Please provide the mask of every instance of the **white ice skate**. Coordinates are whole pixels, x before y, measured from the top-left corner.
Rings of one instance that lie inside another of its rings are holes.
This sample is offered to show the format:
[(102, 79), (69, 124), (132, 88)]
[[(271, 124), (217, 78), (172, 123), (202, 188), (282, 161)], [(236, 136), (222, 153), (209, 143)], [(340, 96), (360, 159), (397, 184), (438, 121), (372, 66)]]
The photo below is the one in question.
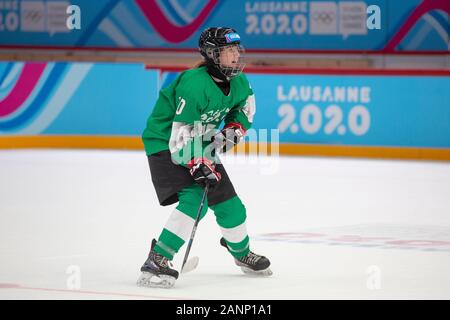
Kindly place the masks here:
[(137, 284), (139, 287), (160, 288), (171, 288), (174, 286), (176, 279), (175, 277), (162, 274), (157, 275), (153, 273), (147, 272), (142, 272), (142, 273), (138, 280), (137, 279)]

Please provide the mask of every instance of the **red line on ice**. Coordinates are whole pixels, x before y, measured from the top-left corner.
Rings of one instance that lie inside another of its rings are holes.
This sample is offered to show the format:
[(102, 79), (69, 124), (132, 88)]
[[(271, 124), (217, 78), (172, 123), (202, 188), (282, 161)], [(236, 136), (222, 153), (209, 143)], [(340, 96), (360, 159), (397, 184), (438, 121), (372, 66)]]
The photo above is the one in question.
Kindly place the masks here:
[(28, 290), (49, 292), (70, 293), (101, 295), (118, 296), (124, 297), (147, 298), (161, 299), (174, 300), (186, 300), (186, 298), (176, 297), (169, 297), (149, 295), (133, 294), (112, 292), (108, 292), (85, 290), (75, 290), (63, 289), (47, 288), (33, 287), (23, 286), (19, 284), (4, 283), (0, 283), (0, 289), (15, 289)]

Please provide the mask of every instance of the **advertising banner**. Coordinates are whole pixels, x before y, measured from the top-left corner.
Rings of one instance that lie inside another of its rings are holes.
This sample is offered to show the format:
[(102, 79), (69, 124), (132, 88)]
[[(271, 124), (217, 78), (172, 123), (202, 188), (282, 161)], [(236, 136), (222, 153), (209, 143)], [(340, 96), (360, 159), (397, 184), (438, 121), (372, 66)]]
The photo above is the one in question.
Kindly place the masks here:
[(83, 0), (0, 0), (0, 47), (22, 46), (29, 47), (83, 48), (174, 49), (195, 50), (201, 30), (211, 26), (227, 26), (235, 28), (241, 36), (244, 45), (248, 50), (305, 51), (366, 51), (381, 52), (404, 51), (408, 52), (421, 51), (449, 52), (450, 8), (449, 0), (404, 0), (400, 1), (378, 0), (322, 0), (298, 1), (290, 0), (276, 1), (248, 0), (244, 1), (226, 0), (105, 0), (98, 1)]
[[(246, 74), (255, 93), (257, 110), (254, 120), (254, 129), (279, 129), (279, 143), (302, 143), (336, 145), (450, 148), (450, 77), (446, 76), (347, 75), (266, 74)], [(176, 78), (177, 72), (165, 72), (162, 83), (164, 87)]]
[[(357, 75), (267, 74), (248, 73), (248, 78), (255, 94), (257, 110), (253, 127), (256, 131), (279, 129), (279, 143), (356, 146), (450, 148), (450, 76)], [(12, 62), (0, 64), (0, 135), (67, 135), (140, 136), (156, 101), (160, 89), (166, 86), (176, 78), (179, 73), (156, 70), (146, 70), (142, 64), (76, 63), (39, 63)]]
[(142, 64), (64, 63), (9, 62), (11, 63), (0, 63), (0, 135), (37, 135), (41, 134), (58, 135), (140, 135), (157, 97), (158, 71), (145, 70)]

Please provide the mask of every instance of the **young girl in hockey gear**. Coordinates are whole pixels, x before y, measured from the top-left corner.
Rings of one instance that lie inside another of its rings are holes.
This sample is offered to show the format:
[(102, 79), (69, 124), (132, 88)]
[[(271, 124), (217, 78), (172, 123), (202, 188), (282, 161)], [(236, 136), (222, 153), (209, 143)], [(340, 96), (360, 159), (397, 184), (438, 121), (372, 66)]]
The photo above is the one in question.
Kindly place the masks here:
[[(205, 215), (208, 207), (213, 211), (223, 236), (220, 240), (220, 244), (225, 247), (234, 258), (235, 262), (244, 272), (266, 275), (271, 275), (269, 259), (250, 251), (249, 240), (246, 228), (246, 211), (216, 153), (227, 151), (240, 141), (252, 124), (255, 108), (254, 95), (246, 77), (242, 72), (244, 66), (241, 55), (240, 37), (233, 28), (215, 27), (204, 30), (199, 38), (199, 50), (204, 59), (199, 67), (182, 72), (171, 85), (162, 90), (142, 136), (150, 168), (152, 179), (160, 205), (165, 206), (178, 202), (177, 206), (171, 214), (158, 239), (153, 239), (149, 255), (141, 269), (142, 273), (137, 285), (156, 287), (172, 287), (178, 277), (178, 272), (170, 267), (170, 262), (190, 236), (200, 204), (205, 186), (209, 186), (207, 201), (199, 218)], [(223, 120), (225, 126), (215, 134)]]

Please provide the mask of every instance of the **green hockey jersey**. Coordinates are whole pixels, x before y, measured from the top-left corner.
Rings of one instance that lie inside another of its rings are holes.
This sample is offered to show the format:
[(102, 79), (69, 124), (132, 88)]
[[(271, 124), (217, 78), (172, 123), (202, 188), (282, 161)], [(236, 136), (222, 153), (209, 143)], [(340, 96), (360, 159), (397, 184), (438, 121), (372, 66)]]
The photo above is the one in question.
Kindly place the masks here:
[(219, 128), (223, 120), (225, 124), (234, 123), (239, 123), (246, 131), (251, 127), (256, 109), (253, 92), (245, 75), (242, 73), (230, 81), (230, 91), (227, 96), (215, 83), (204, 66), (198, 68), (185, 71), (180, 74), (173, 83), (161, 91), (153, 111), (147, 121), (146, 127), (142, 135), (143, 142), (147, 156), (163, 150), (170, 150), (173, 159), (181, 165), (185, 165), (194, 157), (206, 157), (214, 161), (214, 157), (210, 153), (211, 144), (210, 140), (211, 134)]

